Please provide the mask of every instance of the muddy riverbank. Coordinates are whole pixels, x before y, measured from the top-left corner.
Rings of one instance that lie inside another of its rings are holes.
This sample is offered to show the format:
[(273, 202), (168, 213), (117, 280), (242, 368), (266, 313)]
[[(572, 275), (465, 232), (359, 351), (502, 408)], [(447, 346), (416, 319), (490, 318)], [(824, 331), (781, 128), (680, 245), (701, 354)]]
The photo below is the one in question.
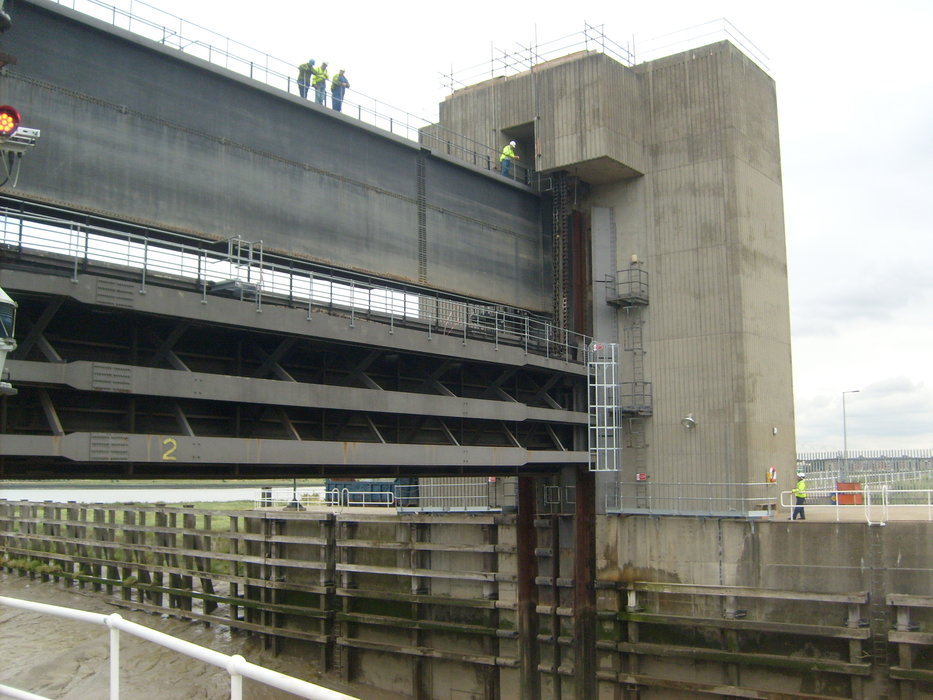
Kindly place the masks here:
[[(59, 700), (84, 700), (107, 697), (109, 685), (109, 630), (105, 627), (0, 606), (0, 683)], [(231, 633), (229, 629), (118, 608), (108, 603), (106, 595), (33, 580), (0, 571), (0, 595), (106, 614), (117, 612), (126, 619), (226, 654), (239, 654), (254, 663), (367, 700), (401, 700), (401, 696), (394, 696), (364, 686), (340, 684), (336, 679), (320, 676), (308, 661), (283, 654), (278, 656), (262, 649), (258, 640), (241, 633)], [(231, 692), (227, 672), (124, 634), (121, 643), (121, 699), (126, 700), (226, 700)], [(286, 700), (295, 696), (244, 679), (244, 697), (253, 700)]]

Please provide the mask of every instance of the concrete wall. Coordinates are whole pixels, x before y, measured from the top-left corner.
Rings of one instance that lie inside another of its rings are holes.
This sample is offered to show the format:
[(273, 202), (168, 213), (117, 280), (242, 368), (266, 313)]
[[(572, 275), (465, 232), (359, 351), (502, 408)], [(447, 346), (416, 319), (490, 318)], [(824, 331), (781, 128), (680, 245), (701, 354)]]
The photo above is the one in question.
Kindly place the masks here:
[[(597, 554), (598, 580), (653, 581), (710, 585), (742, 586), (815, 593), (871, 590), (871, 572), (876, 566), (884, 571), (885, 592), (909, 595), (929, 595), (929, 568), (933, 558), (933, 544), (930, 540), (930, 522), (892, 521), (882, 528), (870, 527), (863, 523), (764, 521), (743, 519), (631, 516), (599, 518), (599, 550)], [(880, 544), (873, 550), (873, 536), (880, 532)]]
[[(761, 482), (769, 465), (777, 466), (781, 483), (789, 483), (794, 465), (794, 429), (788, 297), (775, 91), (773, 81), (730, 44), (725, 42), (639, 66), (636, 70), (646, 90), (645, 104), (650, 106), (650, 166), (645, 177), (595, 188), (593, 201), (614, 208), (618, 218), (618, 270), (628, 266), (632, 253), (642, 259), (650, 280), (650, 302), (643, 312), (646, 378), (654, 382), (654, 416), (647, 424), (648, 473), (659, 482)], [(698, 428), (685, 431), (679, 420), (693, 412)]]
[(537, 311), (550, 310), (549, 243), (541, 231), (539, 199), (526, 188), (360, 122), (352, 115), (343, 115), (44, 0), (17, 2), (13, 28), (3, 35), (1, 50), (17, 58), (0, 79), (0, 98), (21, 111), (25, 125), (43, 131), (38, 145), (26, 156), (15, 195), (209, 238), (263, 241), (266, 248), (343, 267), (422, 284)]
[(521, 162), (536, 170), (547, 171), (567, 168), (591, 182), (610, 181), (644, 172), (646, 167), (645, 136), (645, 113), (641, 105), (640, 90), (636, 74), (603, 54), (583, 52), (548, 62), (520, 75), (492, 79), (453, 93), (440, 106), (440, 122), (445, 127), (481, 142), (503, 145), (514, 137)]
[[(637, 375), (634, 353), (622, 352), (622, 381), (648, 380), (653, 384), (653, 416), (646, 420), (642, 455), (626, 447), (621, 481), (632, 482), (636, 471), (646, 471), (653, 483), (742, 483), (763, 481), (768, 466), (776, 466), (782, 486), (789, 486), (795, 462), (789, 314), (776, 94), (773, 80), (729, 42), (722, 42), (629, 68), (601, 54), (583, 53), (548, 62), (517, 76), (490, 80), (454, 93), (441, 106), (442, 125), (473, 130), (474, 137), (516, 138), (523, 159), (536, 153), (539, 170), (563, 170), (587, 184), (574, 190), (575, 208), (590, 219), (595, 338), (627, 347), (626, 327), (642, 323), (643, 374)], [(649, 277), (649, 303), (645, 308), (606, 309), (603, 280), (630, 266), (634, 254)], [(680, 420), (692, 412), (698, 427), (685, 431)], [(742, 486), (722, 495), (744, 497)], [(629, 434), (626, 446), (640, 442)]]

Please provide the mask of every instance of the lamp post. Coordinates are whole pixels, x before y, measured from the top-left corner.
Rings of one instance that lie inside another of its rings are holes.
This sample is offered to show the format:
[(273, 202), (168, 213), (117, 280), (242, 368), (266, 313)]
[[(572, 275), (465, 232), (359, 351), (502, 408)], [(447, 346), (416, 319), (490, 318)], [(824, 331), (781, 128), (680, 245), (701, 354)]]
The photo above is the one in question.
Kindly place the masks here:
[(843, 453), (843, 469), (845, 478), (848, 478), (848, 462), (847, 439), (846, 411), (845, 404), (845, 394), (860, 393), (860, 390), (842, 391), (843, 426), (843, 438), (844, 442)]

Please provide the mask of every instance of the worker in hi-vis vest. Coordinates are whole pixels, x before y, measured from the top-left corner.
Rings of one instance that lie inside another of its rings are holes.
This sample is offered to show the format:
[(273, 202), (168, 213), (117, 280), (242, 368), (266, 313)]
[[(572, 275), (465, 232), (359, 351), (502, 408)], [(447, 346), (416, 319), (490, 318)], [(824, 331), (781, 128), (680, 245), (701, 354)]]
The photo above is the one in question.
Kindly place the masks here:
[(334, 77), (331, 84), (332, 104), (332, 108), (336, 111), (341, 111), (344, 96), (346, 89), (350, 87), (350, 83), (346, 77), (344, 69), (340, 69), (338, 73)]
[(795, 505), (792, 516), (792, 520), (800, 519), (805, 520), (804, 506), (806, 498), (806, 487), (805, 474), (802, 472), (797, 472), (797, 481), (795, 486), (792, 490), (795, 500)]
[(309, 86), (310, 86), (315, 64), (315, 59), (311, 59), (307, 62), (298, 66), (299, 70), (297, 82), (300, 96), (303, 98), (307, 97)]
[(515, 151), (516, 143), (514, 140), (509, 142), (503, 149), (499, 158), (501, 174), (506, 177), (510, 177), (511, 173), (512, 161), (519, 159)]
[(325, 106), (327, 81), (329, 77), (327, 70), (327, 63), (323, 62), (319, 68), (312, 67), (312, 77), (311, 84), (315, 91), (315, 102)]

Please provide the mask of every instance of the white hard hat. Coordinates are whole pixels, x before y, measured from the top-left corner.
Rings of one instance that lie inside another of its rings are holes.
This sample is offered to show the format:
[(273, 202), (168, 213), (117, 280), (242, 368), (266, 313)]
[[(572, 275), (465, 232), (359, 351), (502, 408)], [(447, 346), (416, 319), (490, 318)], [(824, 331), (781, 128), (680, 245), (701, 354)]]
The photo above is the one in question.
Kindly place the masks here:
[(515, 141), (513, 139), (509, 144), (510, 146), (515, 147), (517, 145)]
[(805, 475), (805, 473), (801, 471), (798, 471), (797, 474), (798, 477), (804, 477)]

